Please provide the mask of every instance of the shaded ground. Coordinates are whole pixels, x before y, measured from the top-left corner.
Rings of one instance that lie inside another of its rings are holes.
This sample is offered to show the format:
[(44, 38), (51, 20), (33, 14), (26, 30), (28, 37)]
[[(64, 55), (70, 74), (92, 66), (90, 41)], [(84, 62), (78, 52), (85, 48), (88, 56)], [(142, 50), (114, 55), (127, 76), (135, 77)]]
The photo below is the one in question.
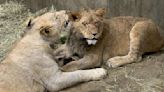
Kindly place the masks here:
[[(108, 76), (100, 81), (93, 81), (85, 83), (79, 84), (70, 88), (68, 88), (59, 92), (164, 92), (164, 51), (163, 51), (149, 55), (144, 56), (144, 57), (142, 62), (130, 64), (125, 66), (114, 69), (108, 69)], [(29, 15), (30, 14), (26, 8), (18, 3), (15, 3), (11, 2), (1, 5), (0, 6), (0, 61), (2, 60), (14, 42), (15, 40), (19, 38), (25, 25), (24, 24), (25, 21)]]

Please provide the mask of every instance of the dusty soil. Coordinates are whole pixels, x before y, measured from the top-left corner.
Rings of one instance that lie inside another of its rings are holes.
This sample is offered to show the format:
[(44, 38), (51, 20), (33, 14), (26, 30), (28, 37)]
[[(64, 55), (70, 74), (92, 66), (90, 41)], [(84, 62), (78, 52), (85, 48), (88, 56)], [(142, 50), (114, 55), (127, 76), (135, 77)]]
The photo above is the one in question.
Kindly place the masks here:
[[(108, 69), (108, 76), (105, 78), (99, 81), (93, 81), (79, 84), (59, 92), (164, 92), (164, 51), (161, 51), (161, 52), (149, 54), (144, 56), (142, 61), (138, 63), (135, 63), (131, 64), (121, 67), (113, 69)], [(0, 6), (0, 56), (0, 61), (3, 60), (9, 50), (12, 46), (15, 41), (20, 38), (20, 34), (21, 34), (23, 30), (25, 25), (24, 24), (25, 21), (29, 15), (28, 9), (27, 9), (22, 5), (18, 4), (20, 3), (9, 2)]]

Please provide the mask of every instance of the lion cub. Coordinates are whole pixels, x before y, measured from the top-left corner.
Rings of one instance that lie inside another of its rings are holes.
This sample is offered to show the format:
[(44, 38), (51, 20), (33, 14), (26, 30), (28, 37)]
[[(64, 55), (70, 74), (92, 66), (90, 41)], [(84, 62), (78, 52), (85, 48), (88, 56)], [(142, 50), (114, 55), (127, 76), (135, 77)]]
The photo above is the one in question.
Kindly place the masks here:
[(43, 92), (46, 90), (53, 91), (58, 91), (62, 89), (78, 83), (81, 82), (100, 79), (106, 75), (106, 71), (102, 68), (93, 69), (89, 70), (80, 70), (72, 72), (61, 72), (56, 62), (52, 59), (51, 52), (53, 51), (49, 45), (55, 43), (58, 39), (60, 35), (61, 30), (68, 30), (71, 26), (71, 22), (68, 22), (69, 17), (68, 16), (66, 12), (67, 11), (59, 11), (57, 12), (49, 12), (32, 20), (29, 21), (26, 33), (22, 39), (17, 43), (13, 49), (9, 54), (5, 60), (0, 63), (0, 92)]
[(66, 43), (66, 50), (63, 51), (68, 51), (66, 56), (76, 56), (80, 57), (80, 59), (72, 61), (73, 62), (68, 63), (62, 67), (64, 71), (72, 71), (80, 69), (85, 69), (90, 68), (97, 67), (101, 65), (103, 61), (110, 67), (116, 67), (135, 62), (141, 61), (142, 59), (142, 55), (148, 52), (156, 52), (160, 50), (163, 46), (164, 45), (164, 41), (162, 36), (160, 33), (159, 27), (150, 19), (134, 17), (130, 16), (125, 16), (115, 17), (110, 19), (106, 19), (103, 17), (105, 13), (105, 9), (99, 9), (95, 10), (84, 10), (76, 13), (72, 13), (72, 15), (75, 20), (75, 22), (73, 22), (73, 28), (69, 31), (71, 31)]

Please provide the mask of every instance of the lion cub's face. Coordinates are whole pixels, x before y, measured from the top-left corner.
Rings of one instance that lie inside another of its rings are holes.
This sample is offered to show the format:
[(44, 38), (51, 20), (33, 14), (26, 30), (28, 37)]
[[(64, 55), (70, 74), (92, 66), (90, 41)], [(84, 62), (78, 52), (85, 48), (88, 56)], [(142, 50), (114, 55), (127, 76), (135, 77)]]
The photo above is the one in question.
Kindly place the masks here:
[(40, 34), (43, 38), (43, 39), (52, 43), (58, 40), (60, 37), (62, 33), (62, 32), (66, 32), (68, 29), (69, 31), (72, 25), (70, 24), (73, 24), (69, 21), (69, 17), (67, 13), (65, 13), (67, 12), (63, 10), (61, 11), (53, 12), (49, 12), (44, 14), (40, 16), (39, 16), (33, 20), (31, 20), (28, 24), (28, 25), (32, 30), (36, 30), (35, 31), (40, 33)]
[(105, 10), (103, 9), (100, 9), (96, 10), (85, 10), (81, 12), (79, 13), (81, 14), (76, 15), (77, 18), (81, 18), (74, 23), (79, 32), (81, 33), (86, 40), (89, 46), (90, 45), (95, 45), (100, 37), (101, 37), (103, 30), (103, 21), (102, 23), (103, 16), (105, 12)]

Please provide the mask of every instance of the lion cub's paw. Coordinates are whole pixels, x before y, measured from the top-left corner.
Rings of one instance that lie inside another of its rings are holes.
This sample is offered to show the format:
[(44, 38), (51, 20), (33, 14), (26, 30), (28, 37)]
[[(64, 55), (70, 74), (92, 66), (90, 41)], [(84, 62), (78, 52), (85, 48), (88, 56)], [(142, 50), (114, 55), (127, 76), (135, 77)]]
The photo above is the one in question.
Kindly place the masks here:
[(98, 68), (94, 69), (94, 70), (90, 75), (94, 76), (92, 78), (92, 80), (99, 80), (103, 78), (107, 75), (107, 70), (106, 70), (103, 68)]
[(108, 60), (106, 64), (107, 64), (108, 67), (113, 68), (114, 68), (124, 65), (135, 62), (138, 62), (142, 60), (142, 56), (140, 56), (136, 57), (135, 55), (133, 56), (125, 55), (127, 56), (120, 56), (114, 57)]
[(114, 57), (108, 60), (107, 63), (106, 63), (109, 68), (114, 68), (118, 67), (122, 65), (126, 62), (129, 61), (128, 57), (126, 56), (116, 56), (118, 57)]
[(112, 62), (107, 62), (107, 66), (110, 68), (115, 68), (120, 66), (116, 63)]

